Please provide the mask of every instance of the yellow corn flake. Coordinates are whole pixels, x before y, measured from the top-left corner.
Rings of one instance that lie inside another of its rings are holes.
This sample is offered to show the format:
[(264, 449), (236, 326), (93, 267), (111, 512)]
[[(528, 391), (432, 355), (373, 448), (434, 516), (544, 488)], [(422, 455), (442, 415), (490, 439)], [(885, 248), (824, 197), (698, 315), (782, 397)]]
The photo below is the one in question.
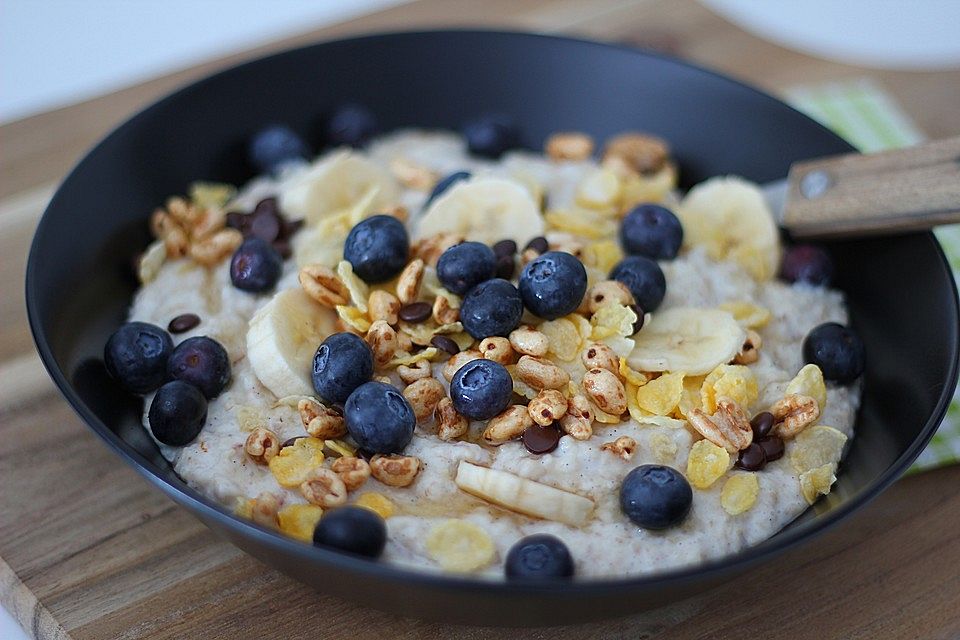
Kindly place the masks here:
[(434, 347), (429, 347), (414, 354), (409, 354), (405, 352), (397, 352), (397, 355), (387, 363), (386, 367), (391, 368), (403, 365), (408, 366), (420, 361), (433, 359), (438, 353), (438, 349)]
[(646, 375), (635, 370), (630, 367), (625, 357), (619, 357), (619, 371), (620, 375), (626, 382), (638, 387), (645, 385), (648, 380)]
[(678, 429), (683, 428), (687, 424), (686, 420), (678, 419), (669, 416), (649, 415), (644, 415), (640, 421), (641, 426), (649, 426), (664, 427), (674, 429)]
[(740, 515), (753, 507), (759, 494), (759, 482), (756, 473), (745, 473), (735, 475), (729, 478), (722, 487), (720, 499), (722, 508), (730, 515)]
[(739, 324), (745, 328), (752, 329), (758, 329), (767, 325), (771, 318), (771, 312), (766, 308), (744, 301), (734, 301), (725, 303), (719, 305), (719, 309), (729, 312)]
[(758, 394), (758, 386), (753, 372), (747, 367), (743, 365), (727, 365), (723, 364), (716, 367), (706, 378), (701, 386), (700, 393), (703, 410), (709, 414), (713, 414), (717, 408), (717, 399), (722, 397), (732, 400), (745, 410), (749, 408), (751, 404), (757, 400)]
[(237, 497), (235, 503), (233, 511), (236, 516), (251, 520), (255, 502), (253, 499), (242, 497)]
[(689, 376), (684, 378), (683, 387), (683, 391), (680, 401), (677, 406), (675, 413), (677, 417), (687, 418), (693, 409), (702, 409), (700, 391), (706, 376)]
[(618, 424), (622, 421), (620, 416), (607, 413), (599, 409), (595, 404), (591, 403), (594, 415), (594, 419), (601, 424)]
[(234, 409), (234, 415), (239, 428), (243, 432), (250, 432), (266, 424), (266, 418), (257, 407), (249, 405), (237, 405)]
[(593, 330), (593, 327), (588, 319), (581, 315), (574, 313), (565, 317), (575, 324), (577, 331), (581, 338), (581, 345), (584, 345), (587, 340), (589, 340)]
[(392, 516), (396, 510), (395, 506), (392, 501), (381, 493), (373, 492), (368, 492), (359, 496), (354, 503), (357, 506), (365, 508), (377, 513), (381, 518), (386, 519)]
[(636, 395), (639, 387), (631, 382), (626, 380), (625, 387), (628, 411), (632, 419), (639, 423), (646, 417), (646, 413), (638, 406)]
[(604, 274), (608, 273), (623, 259), (624, 255), (618, 242), (614, 240), (609, 239), (591, 242), (585, 247), (582, 255), (585, 265), (593, 267)]
[(336, 271), (339, 278), (349, 290), (351, 304), (364, 313), (368, 311), (367, 301), (369, 297), (369, 286), (354, 273), (351, 263), (346, 260), (342, 260), (338, 263)]
[(696, 442), (692, 447), (687, 461), (686, 476), (691, 485), (698, 489), (707, 489), (726, 473), (730, 466), (730, 455), (724, 448), (716, 445), (705, 439)]
[(332, 439), (334, 440), (325, 440), (324, 443), (325, 448), (335, 453), (341, 457), (356, 457), (356, 448), (352, 446), (348, 443), (342, 440)]
[(417, 345), (424, 346), (430, 345), (432, 338), (436, 335), (448, 335), (460, 333), (464, 330), (461, 322), (457, 322), (439, 325), (431, 319), (421, 323), (410, 323), (401, 321), (399, 324), (400, 331), (408, 335), (413, 343)]
[(663, 433), (655, 433), (650, 436), (649, 443), (650, 450), (656, 460), (663, 464), (674, 462), (678, 449), (676, 442), (669, 436)]
[(449, 519), (432, 527), (425, 541), (426, 550), (432, 559), (445, 571), (462, 573), (474, 571), (490, 564), (494, 559), (496, 553), (494, 543), (485, 530), (470, 522), (458, 519)]
[(541, 323), (537, 328), (541, 332), (547, 337), (549, 345), (548, 352), (565, 361), (576, 360), (580, 351), (581, 337), (574, 322), (565, 317)]
[(296, 488), (309, 478), (311, 473), (322, 466), (325, 458), (323, 453), (324, 441), (314, 437), (304, 437), (296, 440), (292, 445), (282, 448), (278, 454), (269, 460), (269, 469), (281, 486), (288, 488)]
[(840, 461), (847, 438), (843, 433), (832, 427), (823, 425), (817, 425), (806, 429), (796, 436), (789, 446), (791, 464), (796, 472), (800, 474), (804, 473), (827, 464), (834, 464)]
[(588, 209), (576, 209), (572, 210), (557, 210), (549, 211), (543, 215), (548, 229), (567, 232), (592, 240), (609, 239), (617, 233), (618, 225), (617, 220)]
[(633, 309), (618, 303), (610, 303), (601, 307), (592, 315), (590, 322), (593, 328), (591, 335), (592, 339), (599, 340), (613, 336), (630, 337), (633, 333), (633, 327), (638, 318)]
[(822, 372), (818, 366), (814, 364), (807, 364), (800, 370), (796, 376), (787, 386), (785, 390), (785, 395), (794, 394), (799, 394), (814, 398), (818, 402), (821, 415), (826, 407), (827, 397), (827, 393)]
[(371, 323), (366, 314), (357, 307), (345, 305), (336, 305), (336, 311), (339, 317), (344, 324), (362, 334), (366, 333), (370, 329)]
[(657, 416), (669, 416), (677, 406), (682, 396), (684, 372), (664, 374), (648, 382), (643, 386), (638, 388), (636, 395), (638, 406), (643, 410)]
[(603, 168), (598, 168), (589, 172), (576, 187), (575, 200), (579, 205), (587, 208), (609, 212), (616, 212), (619, 204), (622, 187), (620, 179), (613, 171)]
[(468, 333), (464, 331), (461, 331), (454, 333), (448, 335), (458, 346), (461, 352), (467, 350), (474, 344), (474, 338)]
[(189, 196), (192, 203), (202, 208), (222, 208), (229, 200), (235, 196), (237, 190), (234, 186), (226, 183), (194, 182), (189, 186)]
[(668, 163), (664, 168), (652, 175), (629, 175), (623, 179), (621, 192), (622, 206), (626, 210), (638, 204), (648, 202), (658, 203), (663, 201), (666, 196), (677, 186), (677, 173), (675, 167)]
[(290, 504), (280, 509), (277, 514), (280, 531), (293, 538), (306, 542), (312, 542), (314, 530), (323, 513), (323, 508), (310, 504)]
[(801, 474), (799, 478), (801, 493), (808, 504), (813, 505), (820, 495), (826, 495), (830, 493), (832, 485), (836, 480), (835, 472), (837, 464), (828, 463)]

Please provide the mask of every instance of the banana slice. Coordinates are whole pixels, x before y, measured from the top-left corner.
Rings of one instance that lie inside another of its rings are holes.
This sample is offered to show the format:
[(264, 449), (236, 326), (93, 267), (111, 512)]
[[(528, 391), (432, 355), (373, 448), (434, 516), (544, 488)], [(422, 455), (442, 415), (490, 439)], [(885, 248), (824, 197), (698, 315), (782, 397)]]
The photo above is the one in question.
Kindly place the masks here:
[(348, 151), (339, 151), (318, 160), (307, 170), (293, 178), (283, 189), (280, 195), (280, 208), (291, 218), (302, 218), (309, 224), (313, 224), (326, 217), (349, 208), (375, 188), (376, 195), (372, 205), (379, 210), (397, 204), (399, 189), (396, 181), (388, 171), (374, 162)]
[(585, 523), (594, 507), (593, 500), (521, 477), (511, 473), (479, 466), (466, 461), (460, 461), (455, 480), (458, 487), (468, 493), (508, 509), (527, 515), (563, 523), (573, 526), (580, 526)]
[(351, 229), (362, 220), (377, 213), (376, 201), (380, 190), (380, 186), (372, 186), (356, 201), (349, 207), (326, 217), (295, 235), (292, 244), (294, 259), (298, 266), (318, 263), (332, 268), (338, 265), (342, 258), (343, 245)]
[(336, 313), (314, 302), (298, 287), (279, 292), (256, 313), (250, 321), (247, 333), (247, 355), (256, 376), (264, 386), (279, 398), (295, 395), (313, 395), (314, 391), (311, 379), (312, 360), (316, 350), (325, 337), (336, 331)]
[(691, 376), (703, 375), (710, 372), (718, 365), (730, 362), (742, 346), (746, 337), (745, 331), (728, 312), (716, 309), (676, 307), (652, 314), (652, 320), (634, 337), (635, 347), (627, 359), (629, 366), (638, 371), (660, 371), (683, 372)]
[(758, 186), (739, 177), (728, 176), (712, 178), (694, 187), (682, 201), (677, 211), (683, 227), (685, 245), (704, 245), (712, 259), (719, 260), (727, 259), (737, 261), (758, 281), (768, 280), (776, 275), (780, 252), (777, 226)]
[(544, 221), (534, 200), (525, 187), (511, 180), (492, 177), (480, 177), (460, 182), (436, 200), (425, 212), (417, 225), (415, 237), (421, 238), (444, 232), (460, 233), (470, 240), (491, 244), (504, 239), (513, 239), (521, 247), (534, 238), (544, 234)]

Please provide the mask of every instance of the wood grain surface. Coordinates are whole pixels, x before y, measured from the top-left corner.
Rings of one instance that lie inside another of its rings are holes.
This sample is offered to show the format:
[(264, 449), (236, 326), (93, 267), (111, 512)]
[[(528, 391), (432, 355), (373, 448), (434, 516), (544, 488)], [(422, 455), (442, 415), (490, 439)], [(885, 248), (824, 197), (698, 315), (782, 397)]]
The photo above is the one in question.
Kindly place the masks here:
[(677, 54), (747, 80), (773, 92), (794, 84), (870, 76), (890, 91), (926, 133), (934, 138), (960, 134), (960, 71), (921, 73), (866, 70), (803, 56), (758, 39), (729, 24), (691, 0), (422, 0), (204, 64), (95, 99), (0, 127), (0, 393), (0, 599), (34, 638), (198, 638), (241, 640), (245, 638), (620, 638), (955, 638), (960, 637), (960, 465), (903, 479), (850, 522), (717, 590), (653, 612), (608, 622), (552, 629), (509, 630), (456, 627), (391, 616), (312, 592), (218, 539), (117, 460), (85, 428), (53, 388), (33, 352), (22, 301), (24, 261), (35, 224), (56, 183), (87, 148), (122, 119), (173, 88), (238, 61), (297, 44), (365, 31), (463, 25), (478, 25), (566, 33), (648, 46)]

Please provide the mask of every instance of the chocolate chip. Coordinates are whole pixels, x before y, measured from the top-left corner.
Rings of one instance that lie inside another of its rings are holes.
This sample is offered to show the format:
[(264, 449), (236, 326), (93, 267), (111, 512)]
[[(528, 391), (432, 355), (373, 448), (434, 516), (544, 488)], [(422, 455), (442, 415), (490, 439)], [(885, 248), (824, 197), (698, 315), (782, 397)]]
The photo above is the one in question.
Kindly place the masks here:
[(281, 238), (290, 238), (304, 226), (305, 222), (303, 219), (291, 220), (283, 219), (283, 227), (281, 233)]
[(497, 257), (504, 256), (512, 256), (517, 253), (517, 245), (515, 241), (511, 239), (507, 239), (496, 242), (492, 247), (493, 252)]
[(755, 416), (751, 421), (751, 426), (755, 438), (758, 439), (764, 438), (770, 434), (774, 425), (774, 416), (769, 412), (761, 412)]
[(549, 250), (548, 240), (544, 237), (540, 236), (541, 237), (536, 237), (529, 241), (523, 250), (532, 249), (538, 253), (542, 254)]
[(375, 454), (367, 450), (362, 448), (358, 448), (356, 452), (358, 457), (364, 460), (369, 462)]
[(763, 449), (767, 462), (772, 462), (781, 458), (784, 452), (784, 441), (778, 436), (774, 435), (754, 441), (758, 445)]
[(512, 279), (515, 273), (515, 261), (513, 255), (501, 255), (496, 258), (496, 277), (508, 280)]
[(736, 466), (741, 469), (749, 471), (757, 471), (763, 468), (766, 462), (766, 456), (762, 447), (755, 442), (750, 444), (747, 448), (740, 451)]
[(457, 343), (449, 337), (442, 335), (434, 335), (431, 339), (430, 344), (435, 347), (452, 355), (459, 353), (460, 349)]
[(278, 215), (272, 211), (266, 209), (253, 213), (249, 225), (249, 235), (263, 240), (270, 243), (277, 239), (280, 235), (282, 222)]
[(233, 211), (226, 213), (225, 226), (245, 232), (249, 218), (246, 214), (240, 212)]
[(431, 316), (432, 312), (432, 308), (430, 304), (425, 302), (417, 302), (405, 305), (399, 310), (398, 315), (400, 319), (407, 322), (416, 323), (423, 322)]
[(255, 215), (268, 213), (276, 217), (280, 216), (278, 202), (276, 197), (268, 197), (258, 202), (253, 210), (252, 215)]
[(284, 239), (278, 239), (272, 243), (273, 248), (280, 254), (282, 258), (286, 260), (291, 257), (292, 253), (292, 249), (290, 244), (288, 240)]
[(168, 325), (168, 331), (171, 333), (177, 334), (186, 332), (196, 327), (200, 322), (200, 318), (198, 315), (191, 313), (186, 313), (177, 316), (171, 320)]
[(637, 319), (634, 323), (632, 329), (634, 335), (641, 330), (644, 324), (644, 311), (638, 304), (634, 304), (629, 307), (636, 313)]
[(556, 449), (561, 435), (559, 429), (554, 425), (544, 426), (536, 424), (525, 429), (522, 436), (522, 441), (527, 450), (535, 454), (543, 454), (548, 453)]

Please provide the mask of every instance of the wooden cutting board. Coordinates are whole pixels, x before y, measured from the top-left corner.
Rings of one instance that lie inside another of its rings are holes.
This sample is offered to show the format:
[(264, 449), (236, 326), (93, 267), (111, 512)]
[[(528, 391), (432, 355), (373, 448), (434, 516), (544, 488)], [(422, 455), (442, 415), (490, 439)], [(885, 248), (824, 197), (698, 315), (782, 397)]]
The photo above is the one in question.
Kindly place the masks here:
[(960, 638), (960, 465), (904, 479), (856, 517), (831, 532), (714, 591), (653, 612), (602, 623), (538, 630), (483, 629), (433, 624), (381, 613), (313, 592), (221, 541), (116, 459), (83, 426), (53, 388), (34, 354), (22, 305), (23, 266), (31, 233), (55, 183), (88, 146), (125, 116), (179, 84), (236, 61), (290, 45), (362, 31), (460, 24), (504, 26), (652, 45), (745, 78), (772, 91), (791, 84), (868, 74), (881, 80), (932, 138), (960, 133), (960, 71), (932, 73), (876, 72), (825, 62), (780, 49), (738, 30), (691, 0), (489, 0), (424, 0), (186, 70), (90, 101), (0, 127), (0, 385), (0, 599), (34, 638), (228, 638), (514, 638), (803, 638)]

